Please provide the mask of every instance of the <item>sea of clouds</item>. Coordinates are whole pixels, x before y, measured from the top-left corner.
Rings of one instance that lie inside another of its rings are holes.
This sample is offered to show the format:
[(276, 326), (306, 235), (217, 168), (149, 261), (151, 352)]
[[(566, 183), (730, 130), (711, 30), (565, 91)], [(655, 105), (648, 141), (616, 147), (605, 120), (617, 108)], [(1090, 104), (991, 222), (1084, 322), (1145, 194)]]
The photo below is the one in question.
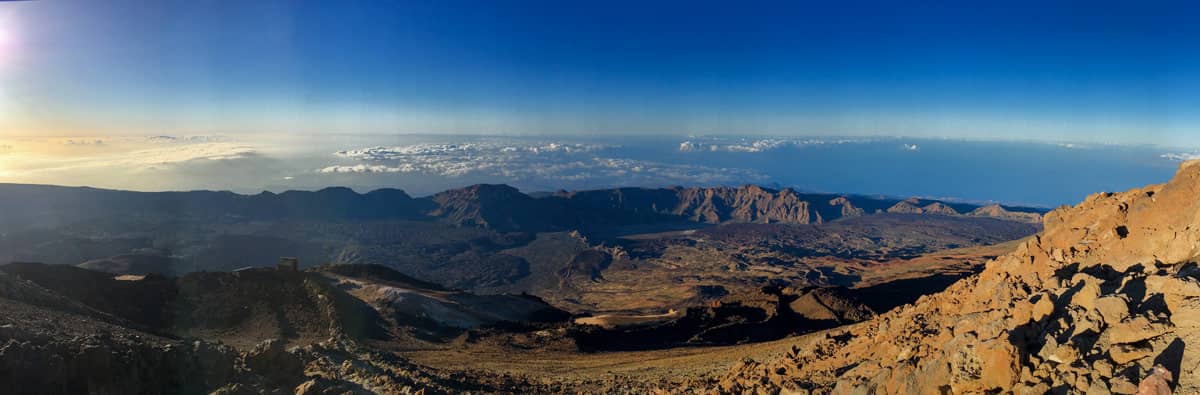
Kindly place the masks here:
[(646, 159), (623, 157), (621, 145), (613, 144), (579, 143), (564, 141), (528, 141), (496, 139), (462, 143), (426, 143), (392, 146), (379, 146), (337, 151), (332, 155), (338, 158), (355, 162), (329, 165), (316, 169), (315, 173), (326, 174), (400, 173), (407, 173), (446, 178), (484, 177), (511, 183), (528, 183), (543, 184), (563, 181), (572, 184), (615, 185), (623, 183), (633, 185), (662, 184), (701, 184), (749, 182), (765, 179), (762, 175), (746, 169), (689, 164), (667, 163)]
[[(1048, 205), (1066, 204), (1097, 190), (1115, 190), (1166, 181), (1180, 161), (1200, 158), (1200, 151), (1069, 143), (991, 142), (883, 137), (859, 138), (690, 136), (681, 138), (436, 136), (422, 135), (243, 135), (24, 137), (0, 137), (0, 182), (75, 185), (138, 190), (231, 190), (245, 193), (346, 186), (362, 191), (385, 187), (404, 189), (415, 196), (478, 183), (505, 183), (527, 191), (604, 188), (617, 186), (726, 185), (753, 184), (795, 187), (802, 190), (839, 193), (889, 194), (895, 196), (946, 196)], [(1044, 175), (1055, 175), (1057, 182), (1045, 182)]]

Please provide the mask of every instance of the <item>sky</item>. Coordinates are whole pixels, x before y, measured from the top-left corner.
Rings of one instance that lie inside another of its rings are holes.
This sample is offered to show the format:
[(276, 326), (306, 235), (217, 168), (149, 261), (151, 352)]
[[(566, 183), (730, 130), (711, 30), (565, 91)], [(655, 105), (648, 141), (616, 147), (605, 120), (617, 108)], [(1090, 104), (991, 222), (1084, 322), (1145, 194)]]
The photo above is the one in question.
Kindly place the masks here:
[(1096, 191), (1115, 191), (1168, 180), (1181, 161), (1200, 158), (1200, 6), (1185, 2), (1033, 1), (979, 2), (651, 1), (396, 1), (37, 0), (0, 2), (0, 182), (76, 185), (149, 191), (211, 189), (245, 192), (348, 186), (361, 191), (390, 186), (421, 195), (480, 182), (511, 184), (527, 191), (635, 186), (758, 184), (822, 192), (918, 196), (1050, 206), (1073, 203)]
[(228, 135), (445, 134), (606, 136), (637, 135), (898, 136), (1083, 142), (1198, 147), (1200, 139), (1200, 8), (1185, 2), (902, 2), (512, 1), (106, 1), (60, 0), (0, 3), (0, 136)]

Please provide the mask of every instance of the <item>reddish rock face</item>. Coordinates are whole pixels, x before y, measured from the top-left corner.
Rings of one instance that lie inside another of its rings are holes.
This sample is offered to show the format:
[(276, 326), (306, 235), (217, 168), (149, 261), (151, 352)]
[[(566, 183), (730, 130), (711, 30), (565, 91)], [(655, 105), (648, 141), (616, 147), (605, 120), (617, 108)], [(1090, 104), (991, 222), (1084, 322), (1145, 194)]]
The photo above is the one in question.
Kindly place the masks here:
[[(1073, 393), (1171, 393), (1169, 383), (1174, 379), (1175, 393), (1200, 393), (1200, 325), (1200, 195), (1200, 165), (1185, 163), (1171, 182), (1117, 194), (1094, 194), (1077, 206), (1058, 209), (1046, 215), (1044, 232), (988, 264), (983, 273), (963, 280), (944, 291), (861, 324), (830, 332), (825, 338), (783, 358), (763, 364), (745, 364), (734, 369), (719, 382), (721, 392), (809, 390), (813, 393), (981, 393), (985, 392), (1042, 393), (1061, 388)], [(1006, 215), (998, 205), (978, 209), (970, 215)], [(900, 211), (926, 210), (908, 201), (892, 207)]]

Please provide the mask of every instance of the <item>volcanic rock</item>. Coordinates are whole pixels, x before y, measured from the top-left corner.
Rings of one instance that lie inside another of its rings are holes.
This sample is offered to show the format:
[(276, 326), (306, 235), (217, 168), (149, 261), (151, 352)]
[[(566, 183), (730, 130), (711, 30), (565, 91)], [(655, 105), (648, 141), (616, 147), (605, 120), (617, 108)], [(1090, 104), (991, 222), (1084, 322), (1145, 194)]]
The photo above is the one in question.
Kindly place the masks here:
[[(1117, 194), (1094, 194), (1077, 206), (1057, 209), (1044, 216), (1045, 231), (991, 262), (982, 273), (960, 281), (946, 290), (863, 323), (829, 332), (801, 353), (793, 353), (777, 360), (736, 367), (719, 382), (718, 391), (735, 393), (807, 391), (814, 394), (845, 393), (1045, 393), (1053, 390), (1071, 393), (1134, 393), (1139, 384), (1173, 376), (1176, 393), (1200, 393), (1200, 342), (1200, 285), (1196, 261), (1200, 260), (1200, 166), (1186, 162), (1170, 182)], [(898, 210), (916, 207), (902, 202)]]
[(1011, 211), (998, 204), (993, 204), (986, 206), (980, 207), (965, 215), (971, 216), (988, 217), (992, 218), (1005, 219), (1022, 222), (1042, 224), (1042, 215), (1034, 212), (1015, 211)]

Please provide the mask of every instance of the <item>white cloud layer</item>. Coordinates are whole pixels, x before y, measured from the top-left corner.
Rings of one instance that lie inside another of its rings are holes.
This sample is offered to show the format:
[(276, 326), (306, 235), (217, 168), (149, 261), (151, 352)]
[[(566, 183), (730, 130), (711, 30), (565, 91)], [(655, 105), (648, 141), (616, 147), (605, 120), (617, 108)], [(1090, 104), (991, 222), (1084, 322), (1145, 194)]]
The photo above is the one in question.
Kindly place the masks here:
[(1200, 152), (1194, 152), (1190, 153), (1168, 153), (1160, 155), (1160, 157), (1170, 160), (1175, 161), (1181, 161), (1195, 160), (1200, 159)]
[(178, 138), (159, 136), (154, 138), (128, 137), (99, 139), (95, 138), (75, 138), (59, 139), (55, 138), (33, 139), (28, 138), (11, 141), (0, 141), (0, 151), (6, 152), (6, 160), (3, 164), (6, 176), (19, 179), (28, 178), (35, 181), (44, 176), (108, 172), (130, 174), (150, 170), (160, 170), (164, 167), (199, 161), (213, 161), (243, 159), (258, 155), (258, 149), (250, 145), (206, 139)]
[(576, 144), (554, 142), (546, 143), (506, 143), (502, 141), (488, 141), (486, 142), (450, 144), (416, 144), (390, 147), (378, 146), (359, 149), (339, 151), (335, 154), (342, 157), (367, 161), (381, 161), (420, 157), (439, 156), (460, 156), (505, 154), (512, 155), (544, 154), (561, 153), (565, 154), (595, 152), (605, 149), (616, 148), (616, 146), (593, 144)]
[(878, 139), (862, 138), (846, 138), (836, 139), (814, 138), (768, 138), (758, 139), (736, 138), (702, 137), (696, 137), (679, 143), (679, 152), (733, 152), (756, 153), (791, 147), (793, 148), (811, 146), (868, 143), (878, 141)]
[(620, 146), (611, 145), (552, 142), (524, 142), (494, 140), (488, 141), (452, 144), (417, 144), (385, 147), (381, 146), (339, 151), (334, 156), (362, 163), (334, 164), (315, 170), (320, 174), (368, 174), (411, 173), (451, 178), (468, 177), (493, 177), (499, 182), (583, 182), (607, 184), (694, 183), (742, 182), (764, 179), (760, 174), (743, 169), (717, 168), (694, 164), (675, 164), (619, 157)]

